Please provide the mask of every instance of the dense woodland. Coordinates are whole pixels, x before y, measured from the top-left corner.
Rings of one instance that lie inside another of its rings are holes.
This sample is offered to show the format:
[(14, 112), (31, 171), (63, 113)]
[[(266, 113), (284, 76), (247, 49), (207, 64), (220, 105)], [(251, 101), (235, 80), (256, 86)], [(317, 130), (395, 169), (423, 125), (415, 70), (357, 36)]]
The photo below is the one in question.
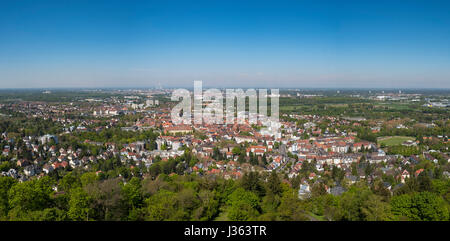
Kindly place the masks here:
[[(395, 191), (393, 195), (383, 186), (381, 180), (377, 180), (369, 187), (364, 181), (348, 186), (348, 190), (338, 197), (328, 194), (323, 183), (317, 183), (312, 186), (311, 197), (302, 201), (297, 197), (299, 181), (298, 177), (287, 181), (274, 172), (261, 174), (254, 172), (246, 173), (240, 180), (225, 180), (221, 178), (203, 177), (195, 175), (165, 174), (176, 172), (176, 166), (184, 156), (177, 160), (171, 160), (151, 167), (159, 167), (158, 171), (144, 178), (139, 178), (139, 173), (113, 162), (106, 172), (81, 172), (76, 170), (27, 181), (20, 183), (9, 177), (0, 177), (0, 220), (7, 220), (177, 220), (356, 220), (449, 220), (450, 200), (450, 179), (431, 178), (425, 172), (417, 177), (410, 178), (403, 187)], [(335, 180), (341, 179), (338, 171), (332, 171)]]

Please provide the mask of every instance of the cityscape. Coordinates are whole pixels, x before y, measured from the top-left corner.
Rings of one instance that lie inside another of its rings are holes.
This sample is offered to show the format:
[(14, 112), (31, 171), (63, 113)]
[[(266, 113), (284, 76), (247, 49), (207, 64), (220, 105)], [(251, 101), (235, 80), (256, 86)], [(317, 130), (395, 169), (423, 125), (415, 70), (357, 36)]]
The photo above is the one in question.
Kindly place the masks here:
[(0, 221), (157, 221), (178, 221), (191, 222), (177, 232), (186, 236), (219, 236), (223, 233), (199, 221), (257, 221), (258, 227), (244, 231), (227, 225), (228, 235), (269, 236), (275, 233), (269, 221), (450, 221), (450, 60), (449, 3), (435, 1), (394, 1), (387, 3), (359, 1), (276, 2), (192, 1), (144, 1), (134, 4), (123, 1), (24, 1), (20, 3), (13, 1), (3, 4), (0, 14)]
[[(275, 133), (265, 132), (262, 123), (250, 124), (247, 118), (243, 124), (173, 124), (170, 112), (179, 101), (171, 101), (172, 89), (154, 89), (80, 90), (25, 90), (3, 93), (0, 106), (2, 114), (1, 129), (1, 169), (3, 198), (7, 200), (2, 207), (4, 218), (24, 220), (165, 220), (385, 220), (447, 220), (450, 168), (448, 151), (449, 115), (449, 93), (445, 91), (385, 90), (304, 90), (292, 89), (280, 90), (279, 130)], [(427, 200), (423, 207), (434, 211), (407, 209), (404, 198)], [(360, 202), (360, 207), (353, 206), (352, 202)], [(353, 213), (346, 213), (347, 209), (355, 209)], [(66, 203), (57, 205), (57, 199)]]

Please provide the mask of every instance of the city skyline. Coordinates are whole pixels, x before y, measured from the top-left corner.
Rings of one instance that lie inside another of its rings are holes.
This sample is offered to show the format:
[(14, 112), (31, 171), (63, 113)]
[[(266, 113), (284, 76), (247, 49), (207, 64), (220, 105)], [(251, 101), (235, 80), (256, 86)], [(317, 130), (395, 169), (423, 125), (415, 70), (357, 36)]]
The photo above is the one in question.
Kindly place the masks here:
[(121, 1), (42, 1), (38, 2), (24, 1), (5, 3), (0, 12), (0, 78), (1, 88), (112, 88), (152, 87), (160, 84), (167, 88), (192, 86), (193, 80), (203, 80), (205, 85), (220, 88), (229, 87), (258, 88), (450, 88), (450, 29), (449, 3), (442, 1), (386, 1), (385, 4), (353, 1), (300, 1), (267, 2), (198, 1), (194, 3), (177, 1), (163, 2), (140, 2), (132, 5)]

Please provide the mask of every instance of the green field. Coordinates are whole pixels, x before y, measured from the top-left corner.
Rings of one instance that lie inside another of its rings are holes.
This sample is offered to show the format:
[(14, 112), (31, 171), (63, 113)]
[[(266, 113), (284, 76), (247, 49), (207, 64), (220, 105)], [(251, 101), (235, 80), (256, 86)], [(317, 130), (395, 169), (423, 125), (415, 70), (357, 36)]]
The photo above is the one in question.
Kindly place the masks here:
[(380, 137), (376, 140), (379, 145), (383, 144), (387, 146), (391, 146), (400, 145), (404, 142), (408, 140), (415, 140), (415, 138), (414, 137), (400, 136), (389, 136), (385, 137)]

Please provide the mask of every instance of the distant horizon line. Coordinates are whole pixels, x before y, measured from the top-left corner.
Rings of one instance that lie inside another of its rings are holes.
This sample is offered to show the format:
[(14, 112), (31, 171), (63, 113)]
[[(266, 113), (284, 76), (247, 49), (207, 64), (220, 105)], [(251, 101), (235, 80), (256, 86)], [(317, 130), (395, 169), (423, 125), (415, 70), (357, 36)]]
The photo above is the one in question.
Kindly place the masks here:
[[(231, 86), (226, 87), (204, 86), (202, 88), (208, 88), (225, 89), (229, 88), (254, 89), (269, 89), (292, 90), (331, 90), (450, 90), (450, 88), (434, 87), (277, 87), (271, 87), (265, 86), (253, 87)], [(158, 88), (152, 87), (5, 87), (7, 88), (0, 87), (0, 90), (127, 90), (145, 89), (156, 90), (168, 90), (180, 88), (193, 89), (192, 86), (175, 86), (171, 87)]]

